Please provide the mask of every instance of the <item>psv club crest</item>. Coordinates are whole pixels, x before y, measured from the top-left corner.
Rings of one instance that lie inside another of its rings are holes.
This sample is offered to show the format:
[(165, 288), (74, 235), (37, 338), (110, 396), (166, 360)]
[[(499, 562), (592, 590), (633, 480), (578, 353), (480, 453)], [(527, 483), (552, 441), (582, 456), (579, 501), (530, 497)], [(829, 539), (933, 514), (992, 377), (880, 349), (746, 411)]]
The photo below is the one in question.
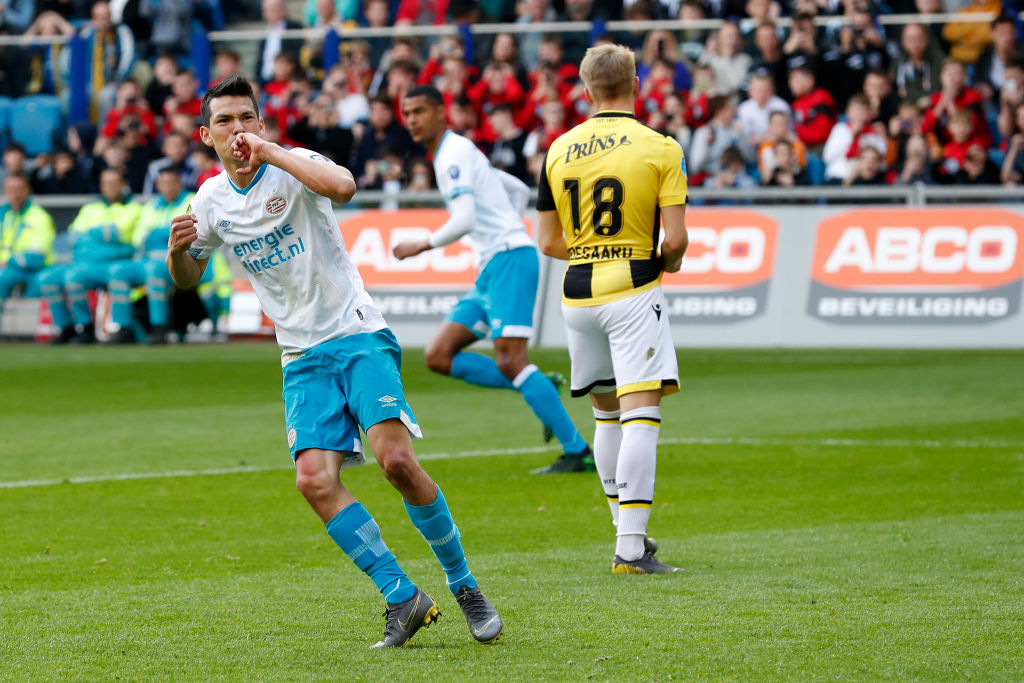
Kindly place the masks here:
[(287, 205), (285, 198), (279, 194), (274, 193), (267, 198), (264, 205), (266, 213), (272, 216), (277, 216), (284, 212)]

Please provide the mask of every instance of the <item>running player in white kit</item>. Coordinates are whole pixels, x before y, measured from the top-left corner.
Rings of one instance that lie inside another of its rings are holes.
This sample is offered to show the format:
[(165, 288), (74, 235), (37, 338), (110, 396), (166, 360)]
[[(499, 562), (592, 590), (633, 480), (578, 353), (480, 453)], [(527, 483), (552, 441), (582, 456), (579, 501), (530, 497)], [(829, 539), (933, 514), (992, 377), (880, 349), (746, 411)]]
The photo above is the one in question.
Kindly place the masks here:
[[(556, 473), (594, 470), (592, 451), (564, 409), (556, 387), (527, 357), (527, 345), (533, 329), (533, 312), (538, 287), (539, 261), (533, 239), (528, 234), (522, 218), (529, 198), (529, 189), (517, 178), (495, 169), (472, 141), (447, 129), (442, 96), (434, 86), (422, 85), (411, 88), (402, 100), (403, 112), (413, 140), (422, 143), (433, 157), (436, 178), (451, 218), (426, 240), (405, 242), (395, 246), (394, 255), (402, 260), (466, 237), (478, 256), (478, 274), (474, 288), (458, 301), (425, 351), (429, 369), (479, 386), (517, 390), (552, 435), (559, 439), (564, 452), (556, 462), (533, 473)], [(490, 333), (494, 341), (495, 359), (462, 350)]]
[(458, 532), (441, 491), (416, 461), (411, 439), (422, 437), (400, 383), (400, 347), (367, 293), (344, 244), (331, 202), (349, 202), (356, 188), (350, 171), (309, 150), (286, 150), (261, 138), (264, 127), (251, 86), (243, 77), (229, 76), (208, 91), (202, 102), (202, 141), (216, 150), (226, 171), (202, 185), (187, 214), (173, 218), (167, 264), (178, 287), (189, 288), (199, 281), (215, 248), (223, 245), (240, 260), (267, 316), (274, 322), (282, 357), (287, 441), (295, 462), (297, 487), (323, 521), (331, 538), (373, 581), (387, 602), (384, 638), (373, 647), (402, 647), (421, 626), (429, 626), (440, 614), (434, 600), (409, 580), (383, 541), (377, 523), (339, 479), (339, 470), (362, 462), (359, 428), (364, 430), (385, 477), (402, 494), (408, 514), (442, 564), (452, 592), (466, 616), (472, 634), (479, 642), (492, 642), (502, 633), (502, 620), (469, 571)]

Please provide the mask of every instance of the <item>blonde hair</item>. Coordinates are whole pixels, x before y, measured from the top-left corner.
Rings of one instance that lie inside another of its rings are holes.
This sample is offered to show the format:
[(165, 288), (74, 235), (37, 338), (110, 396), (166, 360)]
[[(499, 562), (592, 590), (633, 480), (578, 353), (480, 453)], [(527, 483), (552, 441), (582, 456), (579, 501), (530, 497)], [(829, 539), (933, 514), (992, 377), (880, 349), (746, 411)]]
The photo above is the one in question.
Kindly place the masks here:
[(631, 97), (636, 76), (635, 56), (631, 50), (621, 45), (604, 44), (599, 46), (591, 47), (587, 50), (580, 67), (580, 75), (592, 98), (599, 102)]

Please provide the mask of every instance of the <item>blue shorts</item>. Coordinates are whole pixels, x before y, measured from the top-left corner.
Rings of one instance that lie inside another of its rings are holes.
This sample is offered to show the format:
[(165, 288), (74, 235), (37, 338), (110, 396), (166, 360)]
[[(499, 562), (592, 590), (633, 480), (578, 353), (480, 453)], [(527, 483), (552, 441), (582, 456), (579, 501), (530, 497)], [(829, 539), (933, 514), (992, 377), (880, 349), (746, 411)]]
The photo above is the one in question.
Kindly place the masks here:
[(533, 331), (533, 313), (537, 294), (539, 273), (539, 261), (535, 247), (526, 246), (497, 253), (478, 276), (474, 288), (464, 295), (444, 319), (462, 325), (474, 332), (478, 339), (486, 337), (489, 331), (493, 338), (509, 337), (516, 338), (529, 338)]
[(283, 368), (283, 397), (285, 405), (287, 438), (292, 458), (302, 449), (313, 448), (356, 453), (362, 453), (359, 428), (365, 430), (382, 421), (395, 418), (400, 419), (415, 438), (422, 438), (422, 433), (405, 398), (400, 374), (401, 350), (389, 328), (374, 332), (352, 335), (328, 341), (309, 349), (300, 357), (287, 363)]

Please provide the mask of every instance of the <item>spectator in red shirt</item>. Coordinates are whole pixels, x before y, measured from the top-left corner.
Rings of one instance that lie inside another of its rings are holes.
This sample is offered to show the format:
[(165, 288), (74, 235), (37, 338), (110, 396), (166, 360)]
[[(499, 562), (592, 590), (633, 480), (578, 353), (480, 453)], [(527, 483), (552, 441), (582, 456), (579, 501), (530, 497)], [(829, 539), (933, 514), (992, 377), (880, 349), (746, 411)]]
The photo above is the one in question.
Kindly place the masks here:
[(541, 116), (541, 125), (530, 132), (524, 144), (523, 152), (527, 159), (527, 173), (534, 177), (539, 177), (547, 150), (556, 138), (569, 130), (564, 102), (558, 98), (554, 98), (543, 104)]
[(189, 114), (195, 118), (199, 118), (201, 114), (201, 99), (198, 95), (198, 81), (191, 70), (183, 69), (176, 76), (171, 87), (171, 96), (164, 103), (164, 114), (168, 120), (164, 127), (164, 133), (170, 130), (169, 120), (174, 114), (183, 113)]
[(199, 172), (196, 182), (197, 189), (203, 185), (203, 183), (222, 172), (223, 168), (220, 163), (217, 154), (213, 148), (203, 144), (197, 146), (191, 154), (191, 160), (193, 165)]
[(808, 63), (790, 70), (788, 80), (790, 90), (794, 96), (792, 107), (797, 138), (809, 148), (823, 146), (837, 120), (837, 107), (834, 99), (825, 89), (816, 87), (816, 79), (814, 70)]
[(139, 86), (134, 81), (126, 80), (119, 85), (116, 96), (115, 107), (108, 112), (100, 133), (101, 138), (111, 139), (119, 135), (120, 121), (126, 117), (136, 117), (143, 127), (143, 144), (147, 144), (156, 138), (157, 132), (154, 113), (150, 110)]
[(653, 113), (662, 111), (666, 97), (676, 91), (673, 82), (673, 76), (675, 65), (672, 61), (664, 58), (655, 58), (648, 68), (646, 77), (642, 82), (638, 95), (642, 111), (642, 120), (647, 123)]
[(533, 84), (526, 96), (522, 107), (516, 111), (516, 124), (525, 130), (531, 130), (539, 125), (541, 113), (544, 103), (553, 98), (561, 99), (566, 108), (569, 108), (571, 86), (559, 77), (559, 67), (555, 62), (542, 61), (530, 75)]
[(979, 145), (984, 146), (981, 140), (974, 136), (974, 124), (972, 112), (965, 109), (958, 109), (952, 114), (948, 127), (950, 139), (942, 148), (941, 158), (942, 162), (937, 169), (936, 178), (939, 182), (950, 182), (964, 167), (968, 152), (971, 148)]
[(266, 99), (263, 105), (273, 108), (277, 108), (284, 105), (291, 81), (298, 69), (297, 61), (293, 55), (284, 51), (277, 55), (273, 62), (273, 79), (265, 84), (263, 91)]
[(693, 86), (685, 98), (686, 108), (685, 121), (692, 130), (698, 128), (709, 122), (712, 116), (709, 99), (717, 93), (717, 86), (713, 72), (709, 66), (697, 66), (693, 73)]
[(978, 92), (966, 85), (967, 76), (964, 65), (952, 59), (946, 59), (943, 63), (940, 76), (942, 86), (940, 91), (932, 94), (930, 100), (930, 107), (925, 111), (921, 129), (926, 133), (935, 132), (942, 144), (952, 139), (949, 125), (956, 110), (965, 109), (971, 113), (973, 119), (971, 137), (976, 139), (987, 148), (992, 145), (992, 138), (983, 112), (983, 99)]
[(528, 85), (527, 72), (521, 63), (518, 40), (512, 33), (500, 33), (495, 35), (490, 52), (490, 63), (501, 62), (511, 65), (515, 77), (525, 89)]
[(469, 70), (461, 55), (449, 55), (443, 59), (443, 70), (433, 83), (441, 93), (444, 101), (446, 112), (449, 112), (454, 100), (465, 95), (469, 87)]
[(579, 79), (578, 66), (565, 62), (562, 40), (560, 34), (545, 34), (541, 40), (537, 52), (538, 61), (546, 61), (557, 65), (559, 78), (562, 82), (571, 83)]
[(516, 77), (512, 66), (504, 62), (492, 62), (485, 67), (481, 80), (470, 88), (467, 94), (479, 113), (487, 114), (498, 104), (507, 104), (514, 109), (521, 107), (525, 100), (526, 94)]
[(399, 60), (392, 62), (387, 71), (384, 93), (391, 99), (395, 108), (395, 119), (404, 126), (404, 115), (401, 110), (400, 103), (405, 94), (416, 82), (419, 71), (417, 64), (410, 60)]
[(396, 13), (395, 25), (440, 25), (446, 23), (449, 0), (401, 0)]

